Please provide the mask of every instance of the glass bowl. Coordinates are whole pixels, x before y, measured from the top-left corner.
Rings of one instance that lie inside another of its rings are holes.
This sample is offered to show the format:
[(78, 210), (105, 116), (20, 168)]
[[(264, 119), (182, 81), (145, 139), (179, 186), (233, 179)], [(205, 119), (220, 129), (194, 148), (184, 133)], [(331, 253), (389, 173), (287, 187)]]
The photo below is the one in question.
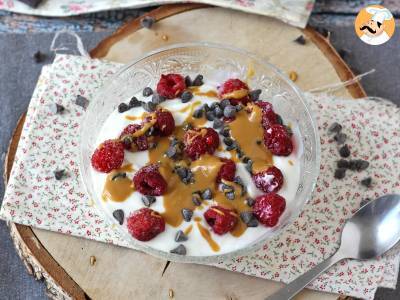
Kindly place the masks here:
[[(81, 177), (89, 197), (94, 200), (98, 208), (103, 212), (105, 219), (116, 227), (129, 244), (137, 249), (164, 259), (179, 262), (209, 263), (248, 253), (264, 245), (267, 240), (277, 235), (300, 214), (302, 208), (310, 198), (318, 177), (320, 158), (320, 149), (318, 132), (310, 110), (301, 91), (280, 71), (272, 65), (245, 51), (221, 45), (208, 43), (189, 43), (169, 46), (151, 52), (124, 67), (109, 80), (97, 93), (88, 106), (85, 118), (81, 127), (80, 164)], [(110, 212), (102, 208), (102, 200), (97, 197), (94, 190), (90, 158), (96, 146), (98, 133), (106, 119), (117, 107), (119, 103), (126, 101), (147, 86), (155, 86), (161, 74), (172, 73), (179, 73), (184, 74), (195, 73), (213, 77), (221, 72), (227, 72), (241, 78), (245, 78), (249, 68), (254, 69), (254, 75), (249, 82), (250, 86), (262, 89), (262, 99), (268, 100), (274, 105), (274, 109), (286, 120), (290, 120), (297, 124), (301, 141), (302, 151), (300, 155), (300, 179), (295, 198), (286, 208), (278, 224), (253, 243), (241, 249), (226, 253), (209, 256), (182, 256), (154, 249), (143, 243), (132, 238), (124, 227), (119, 225)]]

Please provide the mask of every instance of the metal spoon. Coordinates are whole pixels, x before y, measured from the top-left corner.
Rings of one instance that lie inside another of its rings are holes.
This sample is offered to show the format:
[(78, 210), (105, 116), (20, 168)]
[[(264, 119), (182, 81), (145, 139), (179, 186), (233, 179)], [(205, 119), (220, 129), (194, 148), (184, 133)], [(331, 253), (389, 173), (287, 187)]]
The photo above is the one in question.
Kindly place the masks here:
[(359, 209), (345, 224), (342, 233), (340, 246), (336, 253), (332, 256), (297, 278), (289, 284), (266, 299), (268, 300), (285, 300), (290, 299), (303, 289), (320, 274), (336, 263), (345, 258), (363, 260), (371, 259), (380, 256), (393, 247), (400, 239), (400, 195), (394, 194), (383, 196), (373, 201), (371, 201)]

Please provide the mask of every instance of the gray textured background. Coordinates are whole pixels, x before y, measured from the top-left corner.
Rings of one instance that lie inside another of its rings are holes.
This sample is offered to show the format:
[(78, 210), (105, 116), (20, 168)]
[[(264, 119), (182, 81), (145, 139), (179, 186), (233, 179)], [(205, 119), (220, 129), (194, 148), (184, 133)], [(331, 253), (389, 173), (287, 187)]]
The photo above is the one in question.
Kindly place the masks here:
[[(50, 32), (46, 33), (23, 33), (19, 34), (5, 33), (0, 33), (0, 150), (4, 157), (12, 132), (20, 115), (26, 110), (37, 80), (42, 65), (34, 63), (32, 56), (37, 49), (49, 54), (48, 48), (55, 33)], [(344, 58), (353, 70), (357, 73), (365, 72), (371, 69), (376, 69), (375, 73), (362, 80), (363, 85), (368, 95), (383, 97), (400, 104), (399, 89), (400, 67), (400, 34), (396, 34), (389, 42), (381, 46), (368, 46), (361, 42), (355, 35), (352, 23), (355, 17), (344, 15), (340, 15), (333, 18), (329, 15), (323, 14), (311, 17), (310, 25), (325, 27), (331, 31), (331, 41), (337, 49), (344, 50), (345, 54)], [(0, 220), (0, 299), (46, 299), (43, 283), (35, 282), (33, 278), (27, 274), (23, 265), (15, 252), (5, 223)], [(110, 33), (110, 28), (105, 28), (100, 32), (89, 32), (85, 26), (77, 30), (87, 48), (91, 49), (104, 37)], [(385, 300), (400, 299), (400, 293), (399, 288), (395, 291), (380, 288), (375, 298)], [(4, 193), (4, 185), (0, 180), (0, 200)], [(73, 29), (75, 25), (82, 21), (69, 21)], [(45, 63), (51, 63), (50, 57)]]

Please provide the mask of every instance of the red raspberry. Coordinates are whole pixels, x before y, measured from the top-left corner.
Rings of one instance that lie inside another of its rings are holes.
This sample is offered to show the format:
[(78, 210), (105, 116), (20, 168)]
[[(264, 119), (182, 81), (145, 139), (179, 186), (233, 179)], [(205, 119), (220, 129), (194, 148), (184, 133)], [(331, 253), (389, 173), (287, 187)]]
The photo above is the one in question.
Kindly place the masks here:
[(136, 190), (138, 190), (141, 194), (145, 195), (154, 196), (159, 196), (165, 193), (167, 189), (167, 184), (165, 180), (160, 173), (158, 169), (158, 164), (153, 164), (141, 168), (135, 175), (133, 181)]
[(175, 128), (175, 122), (173, 117), (170, 111), (164, 110), (157, 110), (156, 113), (156, 119), (155, 128), (160, 136), (166, 136), (171, 135)]
[(117, 169), (121, 167), (124, 160), (124, 148), (123, 144), (119, 141), (115, 140), (107, 140), (101, 144), (94, 152), (91, 158), (91, 163), (94, 169), (100, 172), (108, 173), (114, 169)]
[(147, 208), (142, 208), (135, 211), (131, 214), (127, 220), (127, 227), (130, 234), (136, 239), (140, 241), (148, 241), (152, 239), (160, 233), (165, 230), (165, 222), (162, 216), (157, 212), (151, 209)]
[(273, 110), (273, 107), (271, 103), (262, 101), (258, 101), (256, 104), (262, 109), (262, 125), (264, 129), (268, 129), (271, 125), (278, 124), (278, 120), (277, 116)]
[(291, 138), (285, 127), (276, 123), (275, 125), (272, 125), (264, 131), (264, 143), (267, 148), (275, 155), (282, 156), (286, 156), (290, 155), (293, 149), (293, 146)]
[[(249, 88), (246, 83), (245, 83), (239, 79), (230, 79), (226, 81), (218, 88), (219, 93), (219, 97), (222, 99), (229, 99), (232, 105), (236, 105), (240, 103), (244, 104), (245, 106), (248, 102), (252, 101), (251, 100), (248, 94), (249, 92)], [(241, 89), (243, 92), (243, 96), (239, 98), (233, 98), (228, 95), (236, 91), (240, 91)]]
[(185, 153), (193, 160), (198, 159), (201, 155), (206, 153), (213, 154), (218, 147), (220, 142), (218, 133), (214, 129), (210, 128), (196, 128), (186, 131), (184, 137)]
[(214, 232), (219, 235), (222, 235), (230, 231), (234, 228), (237, 223), (238, 219), (237, 215), (234, 210), (227, 209), (220, 206), (211, 206), (204, 214), (205, 220), (211, 227)]
[(283, 175), (279, 169), (274, 166), (272, 166), (268, 168), (268, 169), (255, 174), (252, 177), (253, 181), (257, 188), (258, 188), (264, 192), (269, 193), (274, 192), (278, 192), (281, 187), (282, 187), (283, 183)]
[(140, 136), (136, 137), (132, 137), (129, 139), (124, 139), (124, 137), (128, 136), (133, 134), (142, 128), (144, 126), (141, 124), (131, 124), (124, 128), (124, 129), (120, 135), (120, 139), (122, 140), (124, 147), (126, 150), (135, 151), (137, 150), (142, 151), (147, 150), (149, 147), (149, 143), (147, 138), (144, 134)]
[(157, 93), (162, 96), (168, 99), (172, 99), (177, 97), (180, 96), (185, 89), (186, 87), (185, 80), (181, 75), (177, 74), (169, 74), (165, 75), (161, 75), (160, 81), (158, 82), (157, 87)]
[(285, 199), (281, 196), (275, 193), (270, 193), (264, 195), (258, 196), (255, 201), (253, 208), (253, 212), (256, 217), (260, 222), (266, 226), (271, 227), (275, 226), (278, 222), (279, 218), (285, 209), (286, 203)]
[(217, 176), (217, 183), (221, 182), (221, 178), (222, 179), (229, 181), (233, 181), (235, 176), (236, 169), (236, 165), (232, 160), (223, 158), (221, 159), (224, 163), (220, 168), (219, 172)]

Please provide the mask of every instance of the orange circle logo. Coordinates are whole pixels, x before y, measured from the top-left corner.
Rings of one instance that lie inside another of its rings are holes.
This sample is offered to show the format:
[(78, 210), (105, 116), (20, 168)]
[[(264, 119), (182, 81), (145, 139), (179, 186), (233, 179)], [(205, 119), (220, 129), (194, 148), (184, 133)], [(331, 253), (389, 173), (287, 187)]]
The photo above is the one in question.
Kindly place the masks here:
[(364, 42), (370, 45), (380, 45), (387, 42), (393, 35), (395, 30), (395, 21), (390, 11), (384, 7), (379, 5), (370, 5), (360, 11), (357, 16), (355, 20), (355, 31), (358, 37)]

